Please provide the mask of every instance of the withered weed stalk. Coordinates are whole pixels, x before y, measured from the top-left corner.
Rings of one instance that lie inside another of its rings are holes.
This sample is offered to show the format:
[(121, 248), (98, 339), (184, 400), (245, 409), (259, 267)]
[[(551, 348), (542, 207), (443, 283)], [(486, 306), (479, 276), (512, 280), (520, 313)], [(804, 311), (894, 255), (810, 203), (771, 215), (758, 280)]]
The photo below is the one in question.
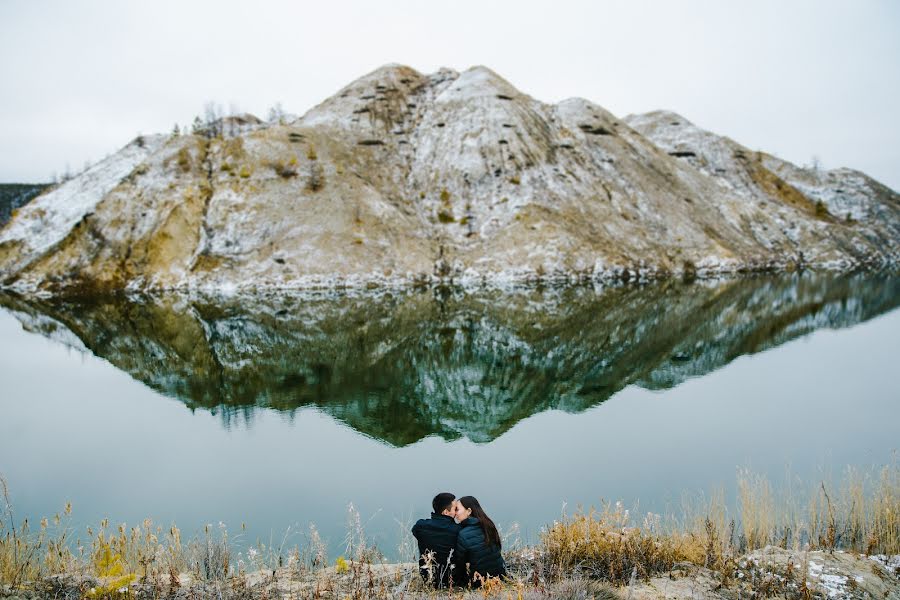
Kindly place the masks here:
[(0, 474), (0, 492), (3, 504), (0, 514), (0, 583), (6, 583), (14, 589), (27, 581), (32, 581), (48, 576), (75, 570), (78, 565), (70, 547), (70, 522), (72, 509), (70, 504), (66, 504), (61, 516), (58, 512), (51, 519), (41, 518), (38, 531), (33, 531), (26, 517), (17, 527), (8, 485), (4, 477)]
[(400, 562), (409, 563), (418, 561), (418, 545), (415, 539), (408, 533), (411, 531), (414, 521), (411, 515), (403, 518), (395, 518), (394, 520), (398, 528), (398, 540), (397, 557)]

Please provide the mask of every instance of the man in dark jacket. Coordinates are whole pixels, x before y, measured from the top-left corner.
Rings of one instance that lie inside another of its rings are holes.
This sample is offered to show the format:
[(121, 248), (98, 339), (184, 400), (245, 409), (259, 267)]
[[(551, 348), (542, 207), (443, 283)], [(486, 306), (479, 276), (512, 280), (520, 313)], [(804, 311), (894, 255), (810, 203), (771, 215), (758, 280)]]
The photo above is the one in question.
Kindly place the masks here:
[(412, 528), (412, 532), (418, 543), (420, 573), (425, 581), (439, 587), (448, 587), (452, 581), (452, 551), (456, 548), (458, 534), (460, 527), (453, 519), (453, 503), (456, 497), (450, 493), (440, 493), (434, 497), (432, 504), (433, 510), (430, 518), (418, 520)]

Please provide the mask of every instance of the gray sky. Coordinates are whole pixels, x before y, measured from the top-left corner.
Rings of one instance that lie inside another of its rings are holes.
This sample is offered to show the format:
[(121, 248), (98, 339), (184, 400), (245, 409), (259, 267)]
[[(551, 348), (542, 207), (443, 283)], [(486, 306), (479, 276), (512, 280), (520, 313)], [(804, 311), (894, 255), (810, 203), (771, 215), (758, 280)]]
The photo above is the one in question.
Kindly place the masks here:
[(460, 70), (479, 63), (490, 67), (522, 91), (549, 103), (573, 96), (585, 97), (620, 115), (663, 108), (677, 112), (702, 127), (803, 165), (816, 155), (826, 168), (845, 166), (859, 169), (900, 190), (900, 1), (604, 2), (597, 1), (501, 2), (459, 0), (441, 4), (418, 1), (376, 2), (281, 2), (265, 0), (250, 2), (0, 0), (0, 181), (43, 181), (69, 167), (74, 171), (118, 149), (137, 134), (169, 131), (174, 123), (188, 124), (209, 100), (264, 116), (276, 101), (299, 115), (354, 79), (387, 62), (405, 63), (427, 74), (444, 65)]

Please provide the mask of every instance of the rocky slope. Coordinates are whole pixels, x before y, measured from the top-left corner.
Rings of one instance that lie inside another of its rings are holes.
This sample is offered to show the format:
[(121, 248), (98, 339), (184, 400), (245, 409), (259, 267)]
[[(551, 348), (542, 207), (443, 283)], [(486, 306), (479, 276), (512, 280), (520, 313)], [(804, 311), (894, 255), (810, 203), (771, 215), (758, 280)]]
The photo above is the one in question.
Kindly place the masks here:
[(823, 327), (847, 327), (894, 309), (900, 302), (900, 279), (888, 276), (804, 273), (778, 276), (768, 275), (689, 284), (671, 280), (648, 285), (564, 286), (557, 289), (463, 293), (457, 290), (409, 290), (378, 296), (325, 294), (275, 295), (271, 298), (209, 302), (183, 295), (143, 299), (109, 298), (89, 303), (20, 298), (0, 293), (0, 303), (28, 329), (77, 350), (102, 357), (137, 380), (194, 408), (206, 408), (229, 420), (258, 409), (289, 411), (313, 405), (362, 432), (392, 445), (404, 446), (431, 435), (488, 443), (527, 417), (552, 409), (576, 412), (595, 406), (630, 384), (660, 390), (722, 367), (741, 355), (762, 351)]
[(249, 115), (227, 118), (191, 135), (141, 137), (83, 174), (30, 202), (0, 233), (0, 284), (24, 292), (44, 292), (179, 288), (222, 291), (237, 288), (277, 288), (435, 281), (494, 282), (525, 278), (601, 278), (788, 268), (804, 264), (843, 268), (900, 260), (900, 195), (860, 173), (843, 169), (826, 172), (805, 170), (700, 129), (672, 113), (657, 112), (620, 119), (589, 101), (574, 98), (551, 106), (529, 97), (485, 67), (423, 75), (408, 67), (388, 65), (362, 77), (291, 123), (263, 123)]

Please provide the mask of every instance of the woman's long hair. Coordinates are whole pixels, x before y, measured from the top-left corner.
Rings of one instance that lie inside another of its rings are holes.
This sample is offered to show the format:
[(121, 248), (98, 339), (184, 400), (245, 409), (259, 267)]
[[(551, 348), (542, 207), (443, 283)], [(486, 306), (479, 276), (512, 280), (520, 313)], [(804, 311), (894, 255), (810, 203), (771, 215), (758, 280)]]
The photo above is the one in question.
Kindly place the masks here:
[(501, 540), (497, 529), (494, 523), (483, 510), (477, 499), (472, 496), (463, 496), (457, 500), (467, 509), (471, 509), (471, 516), (477, 518), (483, 530), (487, 546), (501, 547)]

